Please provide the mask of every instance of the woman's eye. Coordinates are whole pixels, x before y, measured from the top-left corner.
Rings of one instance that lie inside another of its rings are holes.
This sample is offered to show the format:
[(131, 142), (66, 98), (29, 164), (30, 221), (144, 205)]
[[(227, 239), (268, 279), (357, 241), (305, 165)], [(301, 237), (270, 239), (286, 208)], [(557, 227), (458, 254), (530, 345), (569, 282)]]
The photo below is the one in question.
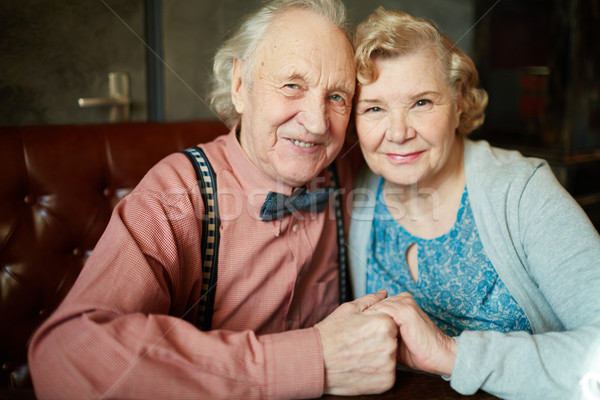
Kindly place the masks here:
[(344, 100), (342, 96), (338, 94), (335, 94), (331, 96), (331, 99), (336, 102), (340, 102)]
[(431, 101), (429, 100), (423, 99), (416, 101), (415, 105), (419, 107), (424, 106), (431, 104)]
[(287, 88), (294, 89), (299, 89), (299, 85), (291, 83), (287, 83), (289, 84), (285, 84), (286, 89)]
[(372, 107), (371, 107), (365, 110), (365, 112), (379, 112), (383, 110), (380, 107), (376, 106)]

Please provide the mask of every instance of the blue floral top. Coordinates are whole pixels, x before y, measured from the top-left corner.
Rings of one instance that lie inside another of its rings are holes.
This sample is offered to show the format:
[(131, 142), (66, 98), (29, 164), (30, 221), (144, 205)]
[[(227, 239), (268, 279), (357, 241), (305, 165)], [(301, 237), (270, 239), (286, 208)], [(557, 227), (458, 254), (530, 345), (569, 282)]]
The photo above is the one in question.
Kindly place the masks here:
[[(421, 239), (410, 234), (393, 219), (383, 200), (382, 189), (384, 180), (382, 178), (378, 191), (367, 261), (367, 294), (385, 287), (390, 296), (405, 291), (410, 292), (422, 310), (448, 335), (457, 336), (464, 330), (494, 330), (502, 332), (519, 331), (532, 331), (527, 317), (522, 309), (506, 288), (484, 251), (473, 216), (466, 187), (463, 193), (455, 224), (448, 233), (434, 239)], [(418, 248), (418, 278), (415, 284), (407, 265), (406, 256), (408, 248), (415, 243)]]

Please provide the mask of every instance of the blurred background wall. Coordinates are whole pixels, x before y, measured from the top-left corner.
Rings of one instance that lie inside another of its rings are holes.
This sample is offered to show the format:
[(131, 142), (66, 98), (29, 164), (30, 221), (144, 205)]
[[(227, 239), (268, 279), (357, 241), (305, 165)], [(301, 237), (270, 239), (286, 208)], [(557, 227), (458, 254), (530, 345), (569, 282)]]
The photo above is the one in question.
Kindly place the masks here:
[[(0, 126), (106, 123), (110, 115), (110, 107), (79, 108), (78, 98), (109, 97), (109, 72), (123, 72), (130, 80), (130, 121), (179, 121), (217, 118), (205, 105), (213, 54), (242, 17), (260, 4), (260, 0), (0, 0)], [(559, 180), (581, 204), (596, 224), (600, 227), (600, 41), (600, 0), (343, 0), (354, 23), (362, 21), (378, 6), (405, 11), (433, 21), (473, 58), (480, 73), (481, 83), (490, 96), (485, 125), (471, 136), (497, 145), (520, 150), (523, 154), (547, 158)]]
[[(98, 108), (79, 109), (76, 101), (81, 97), (104, 97), (108, 95), (108, 72), (125, 72), (130, 76), (132, 104), (131, 119), (138, 121), (158, 118), (148, 113), (148, 63), (146, 58), (152, 34), (148, 32), (148, 13), (158, 21), (156, 28), (160, 36), (162, 67), (162, 96), (158, 99), (162, 112), (158, 119), (173, 121), (215, 118), (205, 103), (213, 54), (226, 36), (237, 24), (240, 18), (257, 7), (261, 0), (126, 0), (0, 0), (0, 125), (66, 124), (107, 122), (108, 110)], [(433, 20), (471, 54), (473, 46), (474, 0), (379, 0), (375, 1), (345, 0), (352, 21), (360, 22), (379, 5), (392, 9), (399, 9)]]

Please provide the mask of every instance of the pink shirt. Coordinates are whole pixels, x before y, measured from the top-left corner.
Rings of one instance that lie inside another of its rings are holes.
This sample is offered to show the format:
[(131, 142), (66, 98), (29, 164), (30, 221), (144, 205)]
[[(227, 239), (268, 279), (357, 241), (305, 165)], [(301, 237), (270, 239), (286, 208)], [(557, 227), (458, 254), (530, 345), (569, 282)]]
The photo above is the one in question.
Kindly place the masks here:
[[(29, 361), (37, 397), (42, 398), (297, 398), (320, 397), (324, 382), (324, 371), (320, 338), (314, 326), (338, 305), (338, 289), (336, 224), (332, 205), (322, 213), (296, 212), (273, 222), (264, 222), (257, 216), (267, 193), (271, 190), (289, 194), (294, 190), (265, 176), (246, 158), (233, 132), (202, 146), (216, 172), (221, 223), (218, 274), (212, 331), (202, 333), (194, 325), (201, 282), (201, 256), (200, 251), (202, 203), (194, 171), (188, 159), (182, 154), (171, 154), (153, 168), (130, 195), (117, 205), (109, 225), (68, 296), (58, 309), (37, 332), (30, 347)], [(338, 165), (340, 180), (346, 188), (350, 187), (351, 173)], [(308, 185), (309, 189), (330, 184), (325, 172)], [(350, 209), (345, 197), (344, 211)]]

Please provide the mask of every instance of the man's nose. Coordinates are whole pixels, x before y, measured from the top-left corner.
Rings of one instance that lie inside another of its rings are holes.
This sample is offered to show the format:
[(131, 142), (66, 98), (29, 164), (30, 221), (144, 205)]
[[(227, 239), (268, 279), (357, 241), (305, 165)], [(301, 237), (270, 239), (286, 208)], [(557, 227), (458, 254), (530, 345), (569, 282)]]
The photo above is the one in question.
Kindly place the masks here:
[(409, 116), (403, 111), (398, 110), (390, 113), (388, 120), (388, 124), (385, 135), (387, 140), (398, 143), (402, 143), (416, 136), (416, 132), (412, 124)]
[(300, 122), (309, 133), (316, 134), (324, 134), (328, 132), (329, 126), (329, 120), (326, 105), (324, 99), (318, 99), (313, 98), (309, 99), (306, 99), (303, 109), (300, 114)]

